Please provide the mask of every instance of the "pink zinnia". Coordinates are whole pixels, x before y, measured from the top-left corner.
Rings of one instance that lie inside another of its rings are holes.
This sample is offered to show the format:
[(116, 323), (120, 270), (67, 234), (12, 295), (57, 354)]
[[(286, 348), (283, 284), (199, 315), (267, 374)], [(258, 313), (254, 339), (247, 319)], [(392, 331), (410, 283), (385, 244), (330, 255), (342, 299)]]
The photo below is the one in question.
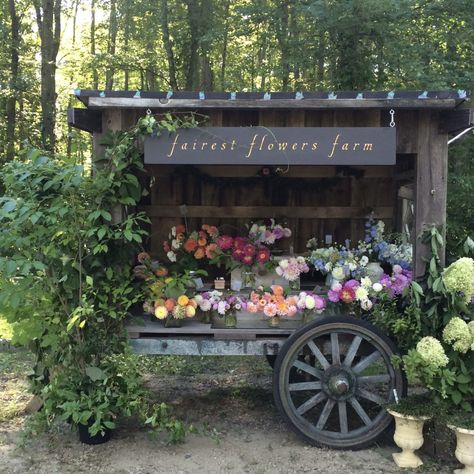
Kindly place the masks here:
[(217, 240), (217, 245), (223, 250), (227, 250), (233, 247), (234, 240), (231, 236), (227, 235), (221, 235)]
[(264, 314), (269, 317), (273, 317), (276, 315), (277, 311), (277, 306), (271, 302), (264, 307)]
[(270, 257), (270, 250), (266, 248), (260, 248), (257, 253), (256, 258), (257, 261), (262, 264), (268, 261)]

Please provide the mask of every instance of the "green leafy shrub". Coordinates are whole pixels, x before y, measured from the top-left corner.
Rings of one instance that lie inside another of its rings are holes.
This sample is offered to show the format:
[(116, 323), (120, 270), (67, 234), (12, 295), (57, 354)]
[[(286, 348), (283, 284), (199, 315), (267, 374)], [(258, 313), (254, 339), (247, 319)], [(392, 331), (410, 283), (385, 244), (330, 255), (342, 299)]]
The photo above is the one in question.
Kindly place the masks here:
[[(129, 366), (124, 368), (116, 357), (126, 350), (125, 319), (136, 304), (144, 299), (135, 281), (132, 269), (135, 256), (146, 233), (141, 226), (148, 221), (145, 215), (134, 211), (143, 193), (137, 175), (143, 170), (138, 141), (143, 133), (154, 133), (162, 129), (173, 130), (185, 122), (166, 115), (160, 122), (149, 114), (130, 132), (107, 133), (104, 140), (106, 147), (104, 159), (94, 162), (91, 174), (82, 167), (44, 156), (37, 150), (31, 150), (23, 161), (14, 161), (5, 165), (0, 172), (0, 181), (5, 191), (0, 203), (0, 312), (13, 326), (13, 341), (31, 348), (37, 357), (32, 378), (34, 392), (44, 398), (44, 413), (49, 421), (65, 417), (75, 423), (92, 424), (89, 431), (93, 434), (106, 428), (114, 428), (116, 417), (134, 412), (146, 416), (144, 421), (157, 427), (169, 428), (175, 441), (182, 436), (183, 429), (180, 423), (170, 417), (165, 406), (149, 407), (142, 387), (138, 370)], [(185, 126), (194, 125), (191, 119)]]

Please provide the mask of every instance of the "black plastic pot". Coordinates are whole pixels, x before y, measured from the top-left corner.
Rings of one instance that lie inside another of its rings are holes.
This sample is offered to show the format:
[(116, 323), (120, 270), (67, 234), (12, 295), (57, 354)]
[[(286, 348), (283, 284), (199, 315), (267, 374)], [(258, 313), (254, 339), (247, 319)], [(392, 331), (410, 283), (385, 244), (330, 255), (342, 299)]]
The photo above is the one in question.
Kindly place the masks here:
[(105, 443), (109, 441), (111, 437), (112, 430), (106, 428), (103, 432), (99, 432), (95, 435), (91, 436), (88, 430), (90, 426), (94, 423), (91, 421), (86, 425), (80, 424), (78, 425), (79, 439), (82, 443), (90, 445), (96, 445)]

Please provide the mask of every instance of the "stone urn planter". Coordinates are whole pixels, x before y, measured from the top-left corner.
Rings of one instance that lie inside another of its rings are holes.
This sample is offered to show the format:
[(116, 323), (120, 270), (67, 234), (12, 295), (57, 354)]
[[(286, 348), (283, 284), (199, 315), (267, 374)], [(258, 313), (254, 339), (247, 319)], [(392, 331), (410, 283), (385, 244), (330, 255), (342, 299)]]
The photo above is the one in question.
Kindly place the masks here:
[(365, 272), (366, 276), (370, 278), (372, 282), (378, 282), (383, 274), (385, 272), (379, 262), (369, 262), (366, 267)]
[(423, 416), (418, 417), (405, 415), (392, 410), (386, 410), (395, 418), (395, 427), (394, 440), (398, 447), (403, 450), (399, 453), (392, 453), (393, 458), (398, 467), (405, 468), (416, 468), (422, 465), (423, 463), (419, 456), (414, 452), (423, 445), (424, 440), (423, 435), (423, 424), (431, 417)]
[(457, 441), (455, 453), (456, 458), (466, 466), (462, 469), (453, 470), (455, 474), (474, 474), (474, 430), (471, 430), (451, 425), (447, 426), (455, 432)]

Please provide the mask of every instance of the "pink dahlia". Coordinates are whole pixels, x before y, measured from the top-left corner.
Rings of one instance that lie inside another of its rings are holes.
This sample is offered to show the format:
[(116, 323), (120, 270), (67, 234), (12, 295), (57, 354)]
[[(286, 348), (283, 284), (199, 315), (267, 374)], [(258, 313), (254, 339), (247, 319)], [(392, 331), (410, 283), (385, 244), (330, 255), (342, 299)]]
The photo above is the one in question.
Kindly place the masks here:
[(244, 255), (241, 260), (244, 265), (248, 265), (249, 266), (253, 265), (254, 261), (254, 259), (252, 255)]
[(349, 288), (345, 287), (341, 290), (340, 294), (340, 298), (343, 302), (348, 304), (353, 302), (355, 298), (355, 292), (353, 288)]
[(244, 252), (246, 256), (250, 256), (252, 257), (255, 255), (256, 249), (254, 245), (250, 244), (246, 244), (243, 249)]
[(234, 240), (234, 241), (233, 245), (235, 249), (243, 249), (248, 242), (248, 239), (247, 239), (243, 237), (236, 237)]
[(234, 241), (234, 240), (231, 236), (227, 235), (221, 235), (217, 240), (217, 245), (218, 245), (220, 249), (225, 250), (232, 248)]
[(238, 249), (234, 249), (232, 253), (232, 257), (234, 260), (241, 261), (245, 255), (242, 249), (236, 248)]
[(321, 310), (325, 308), (326, 304), (325, 300), (321, 297), (317, 295), (314, 295), (315, 303), (315, 309), (317, 310)]
[(274, 317), (277, 313), (277, 308), (276, 304), (272, 303), (268, 303), (270, 304), (265, 305), (264, 310), (263, 310), (265, 315), (269, 317)]
[(328, 299), (332, 302), (339, 302), (340, 300), (340, 293), (342, 292), (331, 290), (329, 290), (328, 293)]

